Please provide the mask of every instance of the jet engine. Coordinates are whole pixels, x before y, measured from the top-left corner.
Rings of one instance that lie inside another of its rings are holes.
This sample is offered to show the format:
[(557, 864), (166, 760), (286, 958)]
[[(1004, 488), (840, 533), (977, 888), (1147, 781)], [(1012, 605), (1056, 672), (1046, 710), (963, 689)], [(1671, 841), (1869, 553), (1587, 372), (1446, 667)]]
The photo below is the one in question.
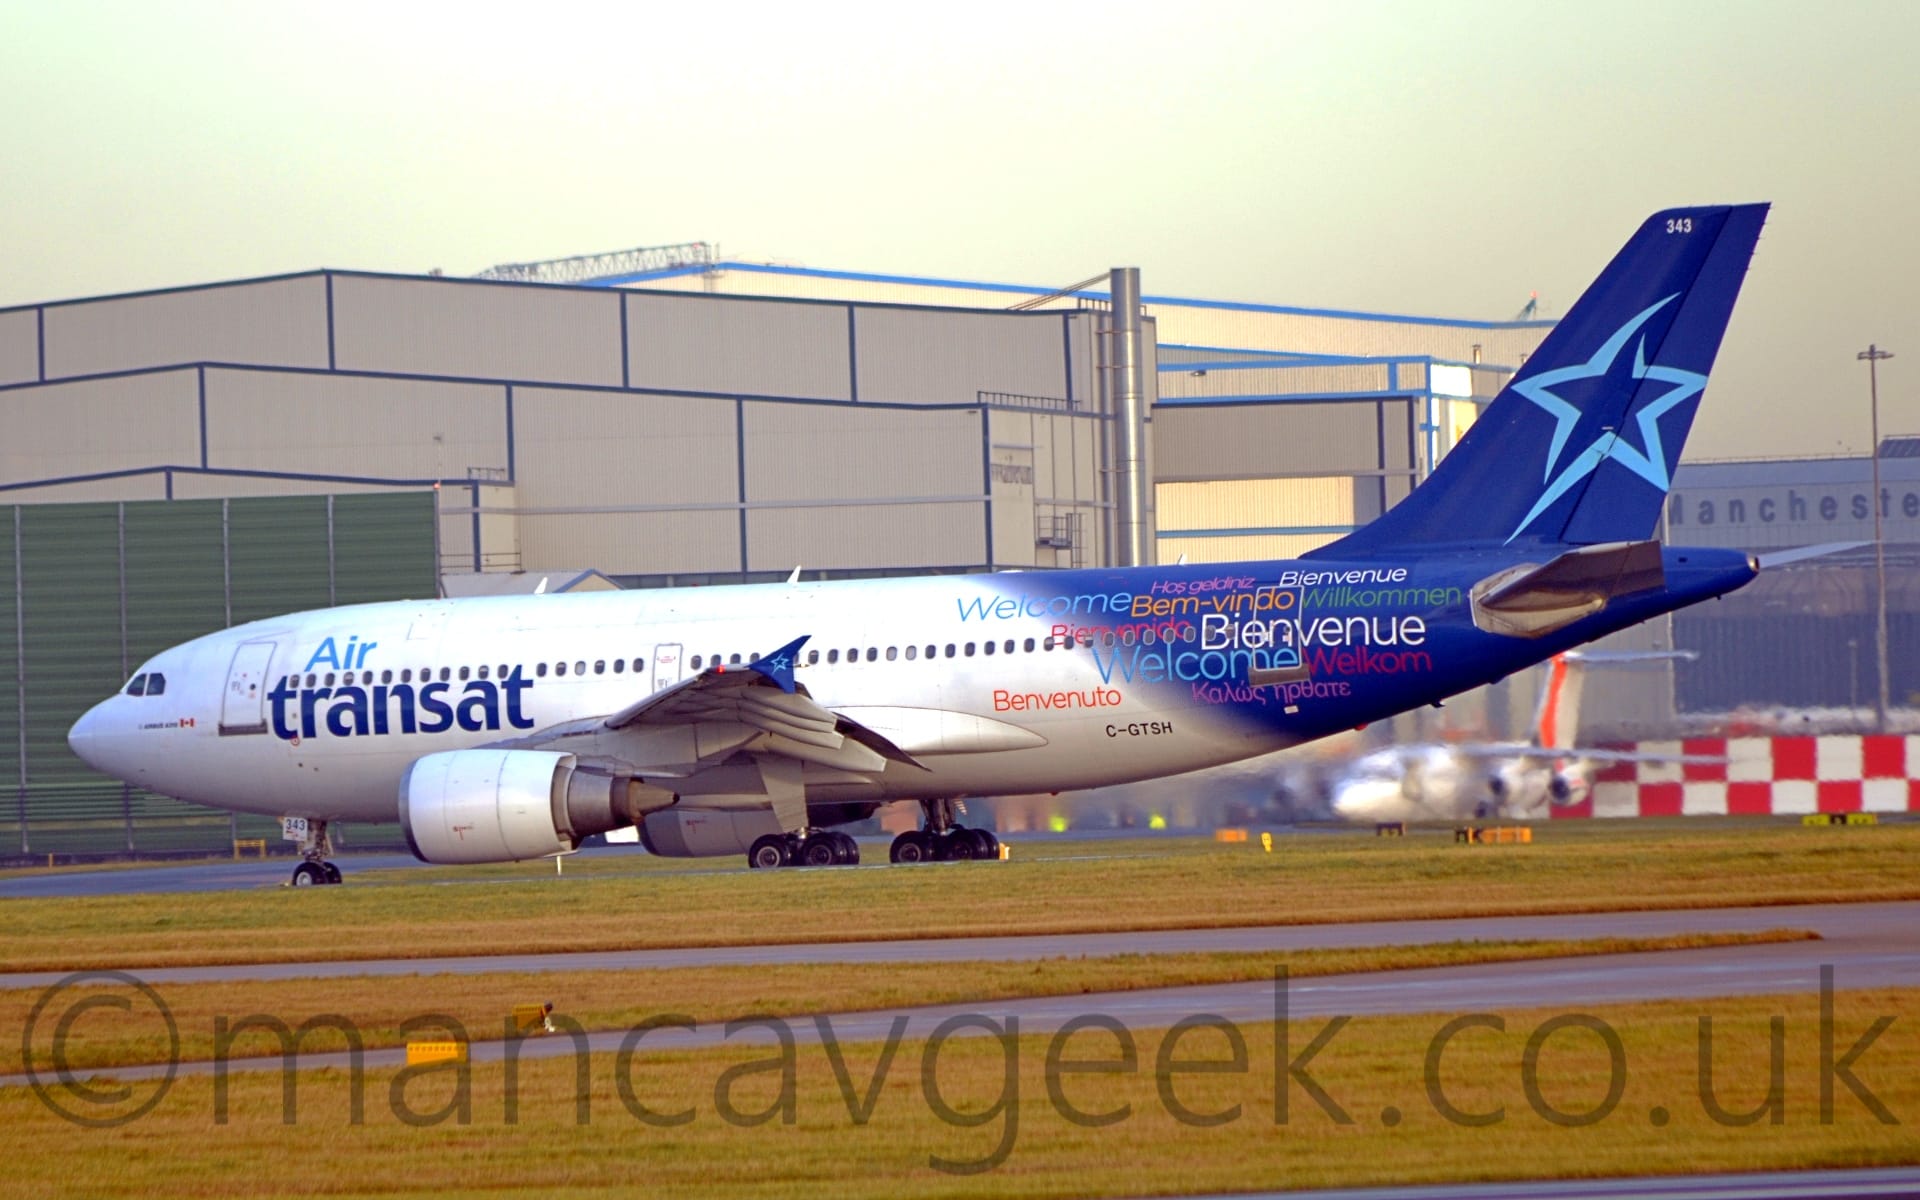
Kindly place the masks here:
[(1486, 782), (1487, 793), (1490, 798), (1486, 811), (1475, 815), (1490, 816), (1494, 815), (1521, 816), (1538, 808), (1550, 789), (1548, 774), (1519, 760), (1500, 761), (1490, 769)]
[(545, 751), (472, 749), (429, 754), (417, 760), (402, 779), (398, 802), (398, 817), (411, 851), (422, 861), (437, 863), (489, 863), (538, 858), (571, 851), (586, 837), (635, 823), (653, 811), (671, 806), (679, 798), (672, 792), (633, 777), (600, 775), (580, 770), (575, 755)]
[(1548, 789), (1549, 800), (1556, 807), (1578, 804), (1590, 797), (1592, 786), (1592, 769), (1589, 764), (1577, 763), (1561, 767), (1552, 774)]

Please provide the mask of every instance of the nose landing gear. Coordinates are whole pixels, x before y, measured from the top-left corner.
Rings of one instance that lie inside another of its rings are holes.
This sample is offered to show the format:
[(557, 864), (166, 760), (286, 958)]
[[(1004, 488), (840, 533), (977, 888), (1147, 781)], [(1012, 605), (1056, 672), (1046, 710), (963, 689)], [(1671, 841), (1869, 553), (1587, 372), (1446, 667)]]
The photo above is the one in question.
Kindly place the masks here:
[(299, 846), (303, 861), (294, 868), (290, 882), (295, 887), (340, 884), (343, 876), (337, 865), (327, 860), (333, 851), (326, 820), (310, 819)]

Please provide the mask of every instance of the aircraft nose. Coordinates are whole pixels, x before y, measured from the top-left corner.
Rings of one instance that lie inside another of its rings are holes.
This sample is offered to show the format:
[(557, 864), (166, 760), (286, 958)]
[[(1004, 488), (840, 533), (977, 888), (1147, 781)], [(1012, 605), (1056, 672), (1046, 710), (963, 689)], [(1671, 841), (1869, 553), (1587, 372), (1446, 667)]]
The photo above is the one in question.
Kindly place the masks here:
[(74, 754), (90, 767), (108, 773), (105, 750), (108, 722), (105, 710), (112, 701), (103, 701), (93, 706), (76, 721), (68, 732), (67, 741)]

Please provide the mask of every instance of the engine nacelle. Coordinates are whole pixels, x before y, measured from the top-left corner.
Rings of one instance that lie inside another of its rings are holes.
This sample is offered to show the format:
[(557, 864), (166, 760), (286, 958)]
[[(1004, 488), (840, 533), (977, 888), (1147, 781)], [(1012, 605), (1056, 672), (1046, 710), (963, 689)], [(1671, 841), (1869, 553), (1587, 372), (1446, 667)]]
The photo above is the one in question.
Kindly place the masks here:
[(1591, 767), (1585, 763), (1561, 768), (1555, 772), (1549, 785), (1549, 800), (1556, 807), (1578, 804), (1589, 798), (1592, 788)]
[(1491, 815), (1522, 816), (1540, 807), (1550, 787), (1548, 773), (1523, 761), (1499, 761), (1491, 769), (1486, 780), (1486, 790), (1491, 802)]
[(415, 761), (401, 782), (397, 812), (409, 846), (418, 859), (434, 863), (490, 863), (538, 858), (572, 851), (585, 837), (632, 824), (648, 811), (669, 806), (678, 798), (673, 793), (632, 778), (590, 774), (579, 771), (573, 754), (543, 751), (475, 749), (428, 754)]

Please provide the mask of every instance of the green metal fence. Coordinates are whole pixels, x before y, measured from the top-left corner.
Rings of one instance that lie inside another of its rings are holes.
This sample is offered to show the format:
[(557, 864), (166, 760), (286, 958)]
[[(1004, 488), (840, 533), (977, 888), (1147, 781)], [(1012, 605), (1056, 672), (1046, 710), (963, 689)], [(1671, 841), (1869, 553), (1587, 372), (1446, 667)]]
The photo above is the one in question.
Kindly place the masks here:
[[(434, 497), (426, 492), (37, 505), (0, 508), (0, 787), (17, 800), (0, 811), (0, 856), (101, 855), (195, 851), (227, 852), (234, 838), (279, 838), (277, 821), (231, 814), (163, 797), (107, 779), (78, 762), (66, 744), (66, 730), (89, 706), (117, 690), (141, 661), (164, 648), (224, 627), (300, 609), (434, 595), (437, 590)], [(338, 830), (336, 839), (354, 846), (398, 844), (393, 826)]]

